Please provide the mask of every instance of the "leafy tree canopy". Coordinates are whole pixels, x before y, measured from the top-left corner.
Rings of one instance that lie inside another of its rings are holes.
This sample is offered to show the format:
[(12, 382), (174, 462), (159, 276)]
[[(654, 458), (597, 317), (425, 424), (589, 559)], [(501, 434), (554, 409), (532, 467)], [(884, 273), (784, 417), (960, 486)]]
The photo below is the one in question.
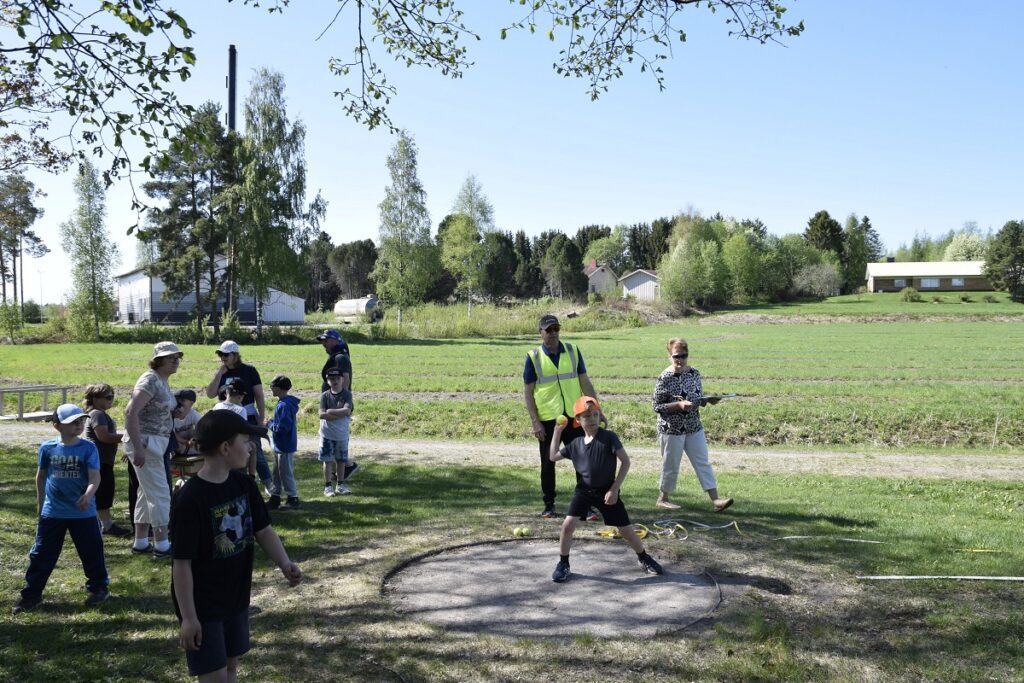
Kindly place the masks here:
[(997, 287), (1009, 291), (1013, 300), (1019, 302), (1024, 301), (1024, 221), (1008, 221), (993, 238), (989, 247), (983, 272)]
[[(185, 16), (158, 0), (4, 0), (1, 20), (16, 36), (0, 45), (0, 128), (20, 135), (5, 152), (16, 163), (36, 162), (54, 168), (62, 163), (53, 144), (61, 137), (79, 157), (108, 155), (112, 164), (103, 174), (107, 182), (130, 168), (125, 136), (137, 136), (150, 148), (172, 135), (170, 128), (191, 119), (192, 109), (178, 100), (171, 84), (190, 78), (196, 55), (188, 43), (194, 34)], [(561, 46), (553, 67), (558, 74), (583, 80), (591, 97), (596, 99), (631, 66), (651, 76), (659, 88), (665, 88), (661, 63), (671, 56), (671, 42), (687, 40), (681, 17), (687, 7), (704, 8), (722, 17), (730, 35), (763, 43), (800, 35), (804, 22), (787, 23), (785, 6), (774, 0), (534, 0), (508, 0), (511, 5), (524, 7), (521, 16), (507, 25), (487, 28), (503, 39), (515, 31), (539, 32)], [(481, 38), (465, 20), (464, 11), (481, 12), (483, 5), (462, 0), (338, 0), (336, 14), (321, 35), (337, 27), (347, 42), (338, 51), (349, 56), (331, 58), (327, 67), (345, 82), (336, 93), (346, 114), (372, 128), (382, 125), (396, 130), (386, 110), (397, 91), (381, 65), (381, 53), (400, 64), (430, 68), (457, 79), (472, 65), (467, 45)], [(58, 135), (48, 133), (45, 112), (63, 110), (71, 116), (69, 127)], [(286, 12), (290, 0), (243, 0), (243, 5), (263, 6), (271, 13)]]

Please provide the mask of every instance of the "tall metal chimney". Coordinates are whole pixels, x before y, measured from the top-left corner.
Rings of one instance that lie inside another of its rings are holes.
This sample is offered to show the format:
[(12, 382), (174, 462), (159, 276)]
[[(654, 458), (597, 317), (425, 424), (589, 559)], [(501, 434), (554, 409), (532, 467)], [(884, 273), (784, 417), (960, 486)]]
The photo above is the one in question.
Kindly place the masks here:
[(228, 93), (227, 123), (229, 131), (236, 131), (236, 126), (235, 110), (236, 108), (236, 59), (237, 55), (235, 45), (231, 44), (229, 47), (229, 58), (227, 84)]

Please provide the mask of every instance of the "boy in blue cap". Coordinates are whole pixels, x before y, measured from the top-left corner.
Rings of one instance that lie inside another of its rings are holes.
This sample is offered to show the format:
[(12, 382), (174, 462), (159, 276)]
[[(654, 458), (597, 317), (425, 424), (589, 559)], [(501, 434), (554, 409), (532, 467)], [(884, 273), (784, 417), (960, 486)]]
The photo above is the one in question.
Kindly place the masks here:
[(80, 438), (89, 417), (75, 404), (63, 404), (56, 409), (50, 418), (59, 436), (41, 443), (38, 452), (38, 466), (35, 482), (39, 517), (35, 539), (29, 554), (30, 561), (20, 599), (14, 607), (15, 612), (32, 610), (42, 602), (42, 593), (62, 551), (66, 533), (70, 533), (87, 578), (86, 585), (89, 594), (85, 601), (88, 606), (100, 604), (109, 597), (107, 573), (101, 533), (98, 523), (94, 496), (100, 485), (100, 466), (98, 448), (90, 441)]

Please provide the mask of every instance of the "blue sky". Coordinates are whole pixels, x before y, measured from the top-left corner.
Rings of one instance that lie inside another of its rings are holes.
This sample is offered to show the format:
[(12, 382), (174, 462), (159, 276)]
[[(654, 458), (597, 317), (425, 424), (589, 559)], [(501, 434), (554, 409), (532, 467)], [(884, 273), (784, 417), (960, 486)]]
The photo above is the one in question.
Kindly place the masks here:
[[(521, 31), (498, 38), (520, 7), (464, 0), (468, 21), (483, 37), (469, 47), (475, 64), (460, 81), (382, 61), (399, 92), (389, 111), (396, 124), (409, 130), (419, 146), (419, 168), (434, 226), (445, 216), (468, 173), (475, 174), (494, 207), (498, 228), (535, 234), (553, 228), (572, 234), (582, 225), (644, 222), (688, 209), (761, 220), (777, 235), (803, 231), (809, 217), (822, 208), (841, 221), (851, 212), (869, 217), (890, 250), (921, 232), (936, 235), (975, 220), (983, 231), (1022, 217), (1024, 83), (1017, 27), (1024, 25), (1024, 3), (1008, 0), (974, 3), (949, 0), (882, 1), (790, 0), (788, 18), (805, 20), (804, 35), (765, 46), (729, 37), (721, 16), (690, 8), (683, 13), (688, 42), (673, 45), (674, 59), (664, 64), (667, 90), (660, 92), (651, 77), (631, 69), (598, 101), (590, 102), (584, 83), (559, 77), (551, 69), (559, 44)], [(337, 243), (377, 237), (379, 204), (389, 181), (384, 162), (394, 140), (386, 130), (369, 131), (345, 117), (332, 93), (343, 86), (327, 69), (328, 57), (350, 55), (353, 30), (341, 20), (316, 42), (338, 6), (332, 2), (296, 2), (281, 15), (215, 0), (187, 10), (198, 58), (194, 78), (179, 88), (182, 99), (197, 104), (209, 99), (226, 104), (227, 44), (238, 46), (239, 116), (252, 70), (265, 65), (285, 74), (289, 115), (306, 123), (309, 198), (320, 189), (329, 203), (325, 228)], [(27, 264), (27, 296), (53, 303), (71, 289), (57, 228), (73, 211), (70, 177), (31, 176), (48, 195), (40, 202), (47, 214), (35, 226), (54, 253)], [(134, 266), (134, 240), (124, 233), (135, 220), (126, 186), (108, 192), (108, 226), (122, 253), (122, 271)]]

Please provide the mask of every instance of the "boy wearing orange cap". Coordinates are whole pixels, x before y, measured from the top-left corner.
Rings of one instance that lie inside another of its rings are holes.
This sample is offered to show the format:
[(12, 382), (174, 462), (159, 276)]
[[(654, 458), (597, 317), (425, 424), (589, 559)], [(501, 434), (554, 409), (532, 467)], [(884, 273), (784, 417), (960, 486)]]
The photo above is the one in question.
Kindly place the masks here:
[[(596, 398), (581, 396), (573, 405), (574, 425), (583, 428), (584, 435), (576, 438), (567, 445), (559, 447), (561, 434), (568, 424), (556, 424), (549, 454), (551, 462), (570, 458), (578, 475), (576, 489), (562, 525), (560, 536), (560, 559), (552, 575), (553, 581), (561, 583), (568, 579), (570, 571), (569, 555), (577, 519), (592, 507), (598, 510), (607, 526), (614, 526), (637, 554), (640, 567), (649, 574), (663, 574), (662, 567), (646, 551), (641, 540), (631, 526), (628, 514), (618, 493), (630, 467), (630, 461), (617, 435), (612, 431), (600, 428), (601, 408)], [(616, 460), (620, 464), (616, 476)]]

